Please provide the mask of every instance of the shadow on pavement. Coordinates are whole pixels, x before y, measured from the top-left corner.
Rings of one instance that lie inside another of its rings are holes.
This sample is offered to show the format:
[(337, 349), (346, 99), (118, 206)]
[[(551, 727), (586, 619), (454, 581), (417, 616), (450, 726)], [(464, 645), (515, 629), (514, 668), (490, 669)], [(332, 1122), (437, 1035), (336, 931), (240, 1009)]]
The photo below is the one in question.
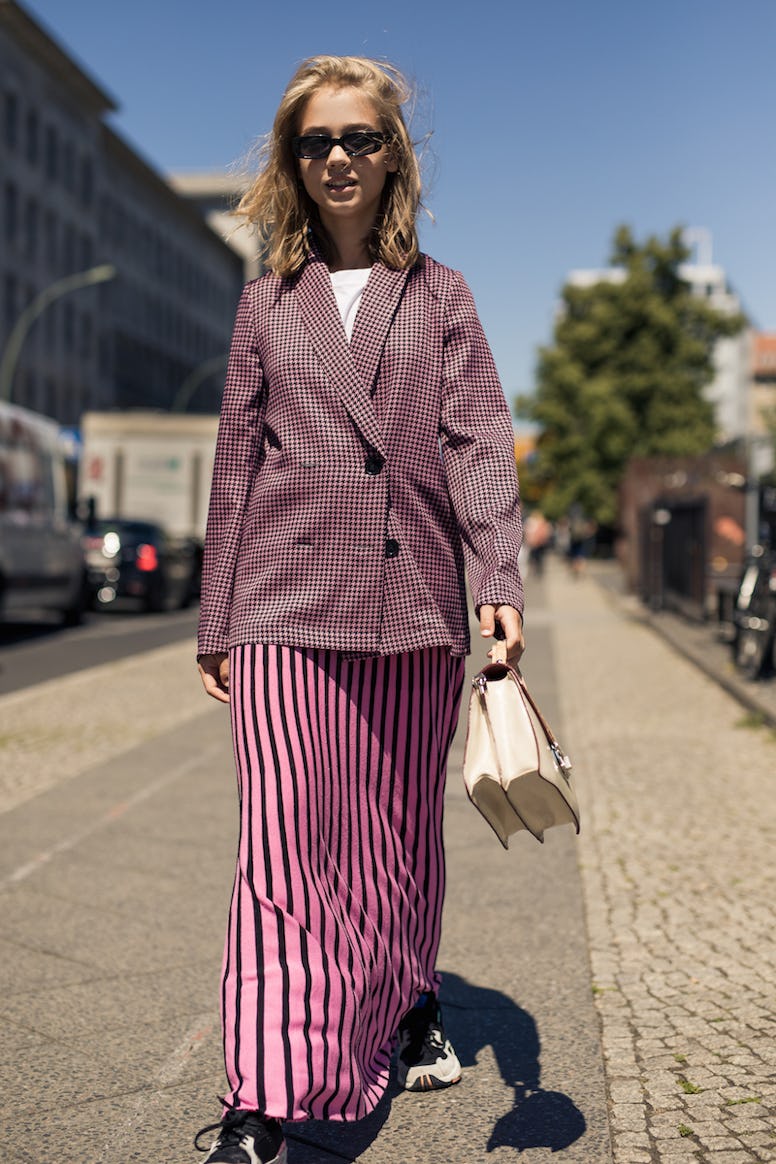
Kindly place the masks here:
[(481, 1048), (491, 1046), (504, 1084), (514, 1088), (516, 1105), (498, 1119), (489, 1138), (487, 1152), (499, 1147), (512, 1147), (519, 1151), (529, 1148), (546, 1147), (555, 1152), (567, 1147), (581, 1137), (587, 1128), (585, 1118), (568, 1095), (555, 1091), (546, 1091), (541, 1088), (540, 1039), (534, 1018), (507, 995), (499, 991), (474, 985), (454, 974), (446, 973), (444, 977), (443, 998), (445, 1002), (446, 1025), (463, 1067), (473, 1067)]
[(389, 1116), (393, 1099), (401, 1093), (392, 1077), (386, 1092), (377, 1107), (367, 1118), (347, 1124), (321, 1121), (286, 1124), (284, 1129), (288, 1145), (288, 1164), (306, 1164), (322, 1160), (355, 1162), (377, 1138)]
[[(569, 1096), (559, 1091), (546, 1091), (541, 1087), (540, 1042), (537, 1026), (532, 1016), (502, 992), (473, 984), (453, 973), (444, 973), (441, 997), (445, 1010), (445, 1025), (463, 1067), (475, 1068), (478, 1054), (484, 1047), (491, 1047), (503, 1082), (514, 1091), (514, 1106), (498, 1118), (488, 1140), (487, 1153), (504, 1146), (520, 1152), (532, 1148), (546, 1148), (555, 1153), (568, 1147), (582, 1136), (587, 1128), (585, 1118)], [(289, 1164), (305, 1164), (309, 1161), (332, 1160), (357, 1161), (376, 1139), (389, 1117), (392, 1102), (400, 1093), (393, 1077), (386, 1093), (375, 1111), (366, 1119), (345, 1125), (313, 1121), (288, 1125)]]

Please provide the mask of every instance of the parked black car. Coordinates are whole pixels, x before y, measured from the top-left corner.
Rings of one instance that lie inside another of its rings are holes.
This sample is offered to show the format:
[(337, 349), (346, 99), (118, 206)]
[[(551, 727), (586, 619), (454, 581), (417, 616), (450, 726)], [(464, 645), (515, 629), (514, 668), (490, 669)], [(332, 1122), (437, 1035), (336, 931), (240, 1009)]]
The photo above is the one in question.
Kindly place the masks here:
[(87, 524), (83, 538), (91, 603), (96, 609), (105, 608), (129, 598), (148, 611), (179, 609), (187, 606), (198, 592), (200, 560), (195, 543), (189, 539), (174, 539), (160, 526), (149, 522), (124, 519), (99, 519)]
[(776, 552), (756, 544), (747, 560), (735, 602), (734, 617), (735, 630), (733, 646), (736, 664), (742, 672), (750, 678), (756, 679), (774, 671), (774, 645), (776, 641)]

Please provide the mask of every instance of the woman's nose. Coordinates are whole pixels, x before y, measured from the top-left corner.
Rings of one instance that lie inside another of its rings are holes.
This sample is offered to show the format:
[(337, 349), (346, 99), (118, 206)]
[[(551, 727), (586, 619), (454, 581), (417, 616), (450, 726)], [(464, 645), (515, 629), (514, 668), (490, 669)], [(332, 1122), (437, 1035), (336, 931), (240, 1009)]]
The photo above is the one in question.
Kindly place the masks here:
[(335, 144), (330, 151), (327, 160), (328, 164), (340, 167), (344, 165), (349, 165), (349, 158), (347, 154), (344, 150), (341, 144)]

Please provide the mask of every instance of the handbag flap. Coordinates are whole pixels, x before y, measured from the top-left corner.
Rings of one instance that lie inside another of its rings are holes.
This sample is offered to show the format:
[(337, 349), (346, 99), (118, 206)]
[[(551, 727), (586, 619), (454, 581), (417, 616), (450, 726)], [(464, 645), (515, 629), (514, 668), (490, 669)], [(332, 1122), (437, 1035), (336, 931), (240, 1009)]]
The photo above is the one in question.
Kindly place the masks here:
[(464, 760), (464, 781), (469, 797), (507, 847), (507, 836), (525, 827), (541, 842), (545, 828), (572, 822), (579, 833), (579, 809), (570, 777), (571, 764), (533, 698), (520, 671), (507, 663), (495, 662), (487, 665), (474, 677)]

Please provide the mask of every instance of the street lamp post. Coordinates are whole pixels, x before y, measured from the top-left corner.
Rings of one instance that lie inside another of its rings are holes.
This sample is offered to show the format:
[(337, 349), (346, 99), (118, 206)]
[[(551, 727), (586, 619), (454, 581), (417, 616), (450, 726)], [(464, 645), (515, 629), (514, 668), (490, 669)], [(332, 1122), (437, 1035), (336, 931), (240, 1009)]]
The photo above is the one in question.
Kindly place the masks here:
[(63, 278), (51, 284), (34, 297), (18, 318), (8, 338), (0, 365), (0, 401), (11, 401), (14, 376), (25, 339), (33, 323), (51, 303), (62, 296), (89, 286), (112, 280), (117, 274), (116, 268), (111, 264), (103, 264)]
[(170, 412), (181, 412), (186, 410), (191, 399), (198, 387), (213, 374), (226, 367), (228, 359), (228, 354), (224, 353), (218, 356), (210, 358), (196, 367), (185, 379), (178, 390), (172, 402)]

